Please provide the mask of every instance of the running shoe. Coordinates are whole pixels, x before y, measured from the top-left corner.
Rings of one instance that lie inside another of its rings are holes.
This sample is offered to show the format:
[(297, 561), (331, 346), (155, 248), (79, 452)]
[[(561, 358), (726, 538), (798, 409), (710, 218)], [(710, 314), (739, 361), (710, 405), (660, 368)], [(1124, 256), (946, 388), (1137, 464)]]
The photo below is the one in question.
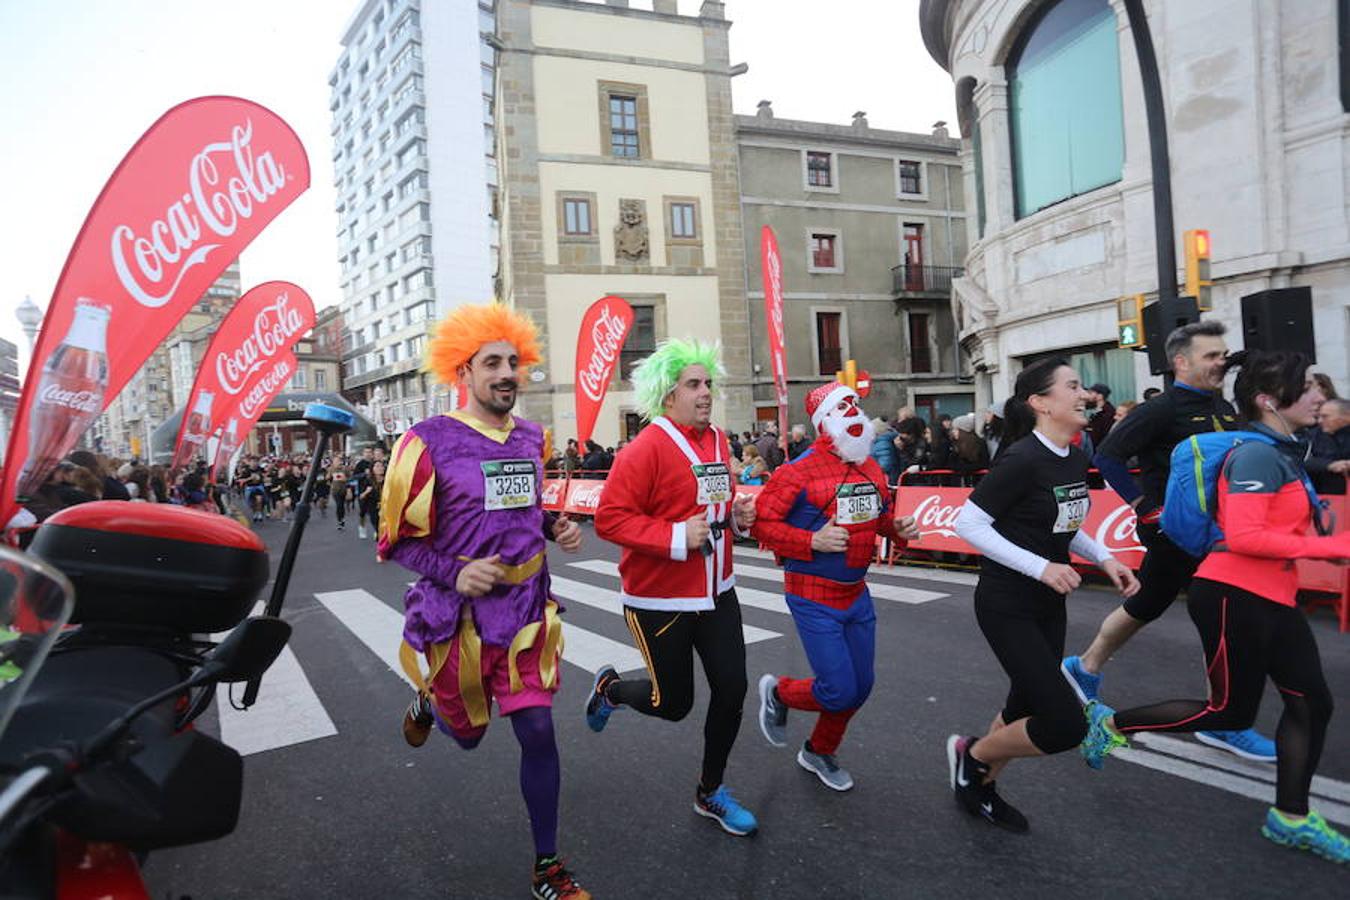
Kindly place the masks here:
[(406, 711), (402, 725), (403, 736), (408, 744), (413, 747), (421, 747), (426, 741), (434, 723), (434, 714), (430, 698), (423, 694), (418, 692)]
[(1278, 758), (1274, 741), (1251, 729), (1237, 731), (1201, 731), (1195, 733), (1196, 739), (1207, 745), (1228, 751), (1242, 758), (1257, 762), (1275, 763)]
[(822, 783), (833, 790), (842, 792), (851, 789), (854, 783), (850, 773), (840, 767), (833, 754), (819, 754), (812, 751), (807, 741), (797, 755), (797, 761), (802, 768), (816, 775)]
[(759, 683), (760, 702), (759, 717), (759, 725), (767, 741), (772, 745), (778, 747), (786, 746), (786, 723), (789, 709), (779, 698), (776, 691), (777, 677), (771, 674), (764, 674)]
[(693, 810), (700, 815), (716, 820), (726, 832), (739, 836), (747, 836), (755, 834), (758, 828), (757, 819), (735, 799), (724, 784), (708, 795), (696, 789), (696, 798)]
[(1319, 813), (1310, 810), (1306, 817), (1290, 818), (1273, 807), (1268, 810), (1265, 822), (1261, 829), (1262, 835), (1276, 844), (1296, 849), (1307, 850), (1337, 864), (1345, 864), (1350, 861), (1350, 839), (1333, 829)]
[(1102, 770), (1106, 756), (1118, 748), (1129, 746), (1127, 739), (1108, 724), (1107, 719), (1114, 715), (1114, 709), (1094, 699), (1086, 706), (1085, 711), (1089, 724), (1087, 733), (1080, 745), (1080, 752), (1088, 766), (1095, 770)]
[(591, 730), (598, 733), (604, 730), (610, 716), (617, 707), (606, 699), (605, 693), (609, 685), (618, 680), (617, 672), (612, 665), (605, 665), (596, 673), (592, 690), (588, 696), (584, 709), (586, 721)]
[(1085, 705), (1098, 698), (1102, 675), (1089, 672), (1083, 667), (1080, 656), (1070, 656), (1063, 659), (1060, 667), (1063, 674), (1078, 697), (1081, 703)]
[(358, 537), (361, 541), (367, 539), (366, 529), (364, 525), (360, 525), (358, 528)]
[(947, 743), (947, 750), (951, 785), (957, 805), (970, 814), (996, 826), (1015, 833), (1026, 833), (1029, 829), (1029, 824), (1025, 816), (998, 794), (994, 781), (985, 783), (984, 779), (988, 772), (988, 766), (979, 762), (968, 751), (975, 742), (976, 738), (951, 735)]
[(538, 900), (591, 900), (591, 894), (580, 886), (559, 857), (554, 856), (536, 863), (534, 868), (532, 883), (532, 897)]

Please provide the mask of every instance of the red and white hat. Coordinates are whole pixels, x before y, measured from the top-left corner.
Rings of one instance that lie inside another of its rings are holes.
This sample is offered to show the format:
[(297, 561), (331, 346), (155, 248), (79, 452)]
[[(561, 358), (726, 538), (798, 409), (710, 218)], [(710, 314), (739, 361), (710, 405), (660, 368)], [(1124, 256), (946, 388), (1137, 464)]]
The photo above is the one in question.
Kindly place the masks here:
[(856, 394), (855, 390), (837, 382), (832, 382), (820, 386), (809, 392), (805, 399), (805, 409), (817, 431), (821, 431), (821, 422), (845, 397)]

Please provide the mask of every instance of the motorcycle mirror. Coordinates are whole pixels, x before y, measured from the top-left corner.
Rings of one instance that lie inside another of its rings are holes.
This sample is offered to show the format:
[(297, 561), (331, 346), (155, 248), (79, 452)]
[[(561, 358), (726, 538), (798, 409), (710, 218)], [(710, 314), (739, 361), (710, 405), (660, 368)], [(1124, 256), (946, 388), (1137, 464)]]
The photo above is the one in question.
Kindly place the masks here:
[(302, 417), (309, 425), (330, 436), (351, 431), (355, 425), (355, 418), (349, 411), (330, 405), (319, 403), (311, 403), (306, 406)]
[(286, 644), (292, 631), (289, 623), (277, 617), (260, 616), (247, 619), (230, 632), (228, 636), (206, 656), (204, 663), (193, 680), (199, 682), (213, 681), (226, 683), (248, 681), (260, 677), (270, 667)]

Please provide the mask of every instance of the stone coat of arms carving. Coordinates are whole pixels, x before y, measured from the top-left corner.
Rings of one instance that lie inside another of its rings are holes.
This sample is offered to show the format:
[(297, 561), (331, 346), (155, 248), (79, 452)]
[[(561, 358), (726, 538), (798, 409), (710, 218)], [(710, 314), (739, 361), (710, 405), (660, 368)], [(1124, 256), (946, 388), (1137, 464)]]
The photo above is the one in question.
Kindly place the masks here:
[(645, 261), (649, 254), (649, 236), (645, 213), (645, 205), (642, 200), (632, 199), (620, 199), (619, 224), (614, 228), (616, 260), (621, 261)]

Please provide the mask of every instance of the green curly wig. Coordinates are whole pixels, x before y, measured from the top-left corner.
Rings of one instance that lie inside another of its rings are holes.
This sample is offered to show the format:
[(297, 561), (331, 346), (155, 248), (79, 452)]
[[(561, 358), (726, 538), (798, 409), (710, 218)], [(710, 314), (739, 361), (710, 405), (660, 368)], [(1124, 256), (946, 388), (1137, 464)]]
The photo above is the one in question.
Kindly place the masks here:
[(664, 413), (665, 400), (676, 387), (681, 372), (690, 365), (701, 365), (711, 374), (716, 394), (716, 386), (726, 375), (720, 359), (720, 343), (707, 344), (696, 339), (684, 340), (672, 338), (659, 343), (655, 351), (632, 370), (631, 378), (636, 392), (638, 411), (649, 422)]

